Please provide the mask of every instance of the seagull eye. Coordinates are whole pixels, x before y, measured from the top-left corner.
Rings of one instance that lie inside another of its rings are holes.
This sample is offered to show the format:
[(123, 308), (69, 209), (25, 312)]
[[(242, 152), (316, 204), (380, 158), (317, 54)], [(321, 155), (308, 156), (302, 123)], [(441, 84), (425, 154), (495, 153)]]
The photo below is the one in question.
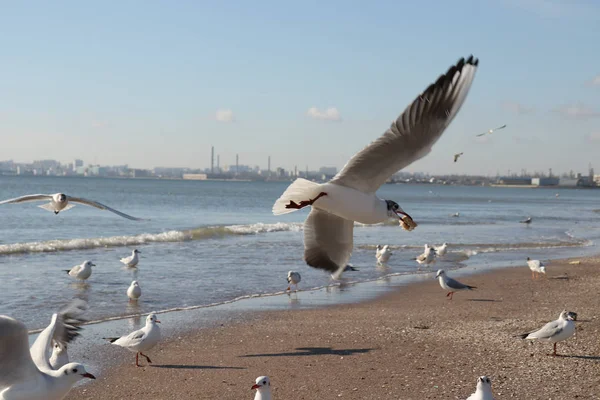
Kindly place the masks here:
[(263, 385), (266, 385), (268, 383), (265, 381), (263, 381)]
[(75, 373), (77, 373), (77, 369), (75, 369), (71, 370)]

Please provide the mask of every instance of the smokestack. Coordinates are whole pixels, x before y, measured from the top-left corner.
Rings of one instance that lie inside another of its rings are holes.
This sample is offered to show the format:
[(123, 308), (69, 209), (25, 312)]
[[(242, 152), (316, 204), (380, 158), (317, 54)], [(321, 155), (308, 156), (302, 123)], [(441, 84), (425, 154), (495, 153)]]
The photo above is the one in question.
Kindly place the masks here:
[(211, 174), (215, 173), (214, 172), (214, 146), (212, 146), (211, 149)]

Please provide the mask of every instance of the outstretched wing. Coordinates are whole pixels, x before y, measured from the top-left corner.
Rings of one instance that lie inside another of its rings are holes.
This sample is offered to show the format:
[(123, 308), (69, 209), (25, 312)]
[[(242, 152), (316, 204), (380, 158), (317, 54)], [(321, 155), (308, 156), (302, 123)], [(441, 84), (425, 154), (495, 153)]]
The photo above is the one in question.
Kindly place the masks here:
[(94, 207), (103, 210), (107, 210), (127, 219), (139, 221), (144, 219), (134, 217), (116, 210), (101, 203), (94, 201), (82, 198), (74, 197), (68, 197), (69, 202), (74, 202)]
[(28, 335), (28, 331), (24, 324), (8, 316), (0, 315), (0, 391), (7, 387), (35, 379), (39, 372), (32, 360), (29, 352)]
[(31, 195), (27, 195), (15, 198), (2, 201), (0, 201), (0, 205), (3, 204), (18, 203), (35, 201), (46, 200), (52, 200), (52, 195), (44, 194), (33, 194)]
[(433, 146), (456, 115), (463, 103), (468, 93), (479, 61), (471, 56), (466, 60), (462, 58), (412, 102), (383, 135), (354, 156), (332, 180), (332, 182), (359, 190), (368, 193), (373, 193), (396, 172), (428, 154)]
[(312, 267), (325, 270), (334, 273), (347, 265), (352, 253), (353, 245), (353, 228), (354, 222), (339, 217), (335, 215), (313, 207), (304, 224), (304, 258), (307, 264)]

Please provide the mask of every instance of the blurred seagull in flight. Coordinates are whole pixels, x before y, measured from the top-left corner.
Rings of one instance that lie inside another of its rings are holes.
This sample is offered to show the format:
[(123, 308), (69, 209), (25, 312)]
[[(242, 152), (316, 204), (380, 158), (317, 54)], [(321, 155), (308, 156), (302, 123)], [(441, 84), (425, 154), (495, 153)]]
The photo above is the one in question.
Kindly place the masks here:
[(499, 127), (492, 129), (491, 129), (488, 131), (477, 135), (475, 136), (479, 137), (483, 136), (487, 134), (491, 134), (497, 130), (503, 129), (507, 126), (506, 124)]

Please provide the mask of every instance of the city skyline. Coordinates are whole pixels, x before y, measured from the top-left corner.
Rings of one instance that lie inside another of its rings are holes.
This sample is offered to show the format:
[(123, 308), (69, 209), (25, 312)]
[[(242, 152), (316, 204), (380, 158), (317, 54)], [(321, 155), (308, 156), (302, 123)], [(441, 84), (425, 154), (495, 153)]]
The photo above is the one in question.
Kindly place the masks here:
[[(28, 34), (0, 36), (4, 51), (0, 56), (7, 78), (0, 101), (0, 133), (3, 137), (0, 160), (83, 159), (94, 165), (127, 165), (144, 170), (160, 166), (200, 169), (210, 164), (210, 145), (217, 147), (221, 165), (235, 164), (236, 153), (245, 165), (265, 165), (269, 154), (273, 164), (287, 169), (326, 166), (343, 167), (350, 157), (384, 132), (411, 100), (459, 58), (472, 53), (482, 61), (466, 104), (428, 156), (405, 169), (414, 172), (496, 175), (497, 171), (548, 171), (586, 171), (600, 148), (600, 54), (592, 51), (599, 39), (600, 6), (577, 0), (568, 4), (550, 0), (501, 0), (483, 3), (471, 0), (446, 3), (379, 1), (368, 6), (340, 3), (293, 5), (268, 1), (255, 4), (166, 3), (124, 4), (118, 16), (110, 7), (75, 3), (63, 8), (39, 1), (39, 13), (31, 15), (28, 4), (8, 3), (0, 17), (4, 29)], [(508, 128), (479, 139), (474, 135), (506, 123)], [(478, 16), (465, 23), (464, 8)], [(457, 163), (451, 162), (454, 153), (465, 152)], [(178, 23), (157, 25), (163, 19)]]

